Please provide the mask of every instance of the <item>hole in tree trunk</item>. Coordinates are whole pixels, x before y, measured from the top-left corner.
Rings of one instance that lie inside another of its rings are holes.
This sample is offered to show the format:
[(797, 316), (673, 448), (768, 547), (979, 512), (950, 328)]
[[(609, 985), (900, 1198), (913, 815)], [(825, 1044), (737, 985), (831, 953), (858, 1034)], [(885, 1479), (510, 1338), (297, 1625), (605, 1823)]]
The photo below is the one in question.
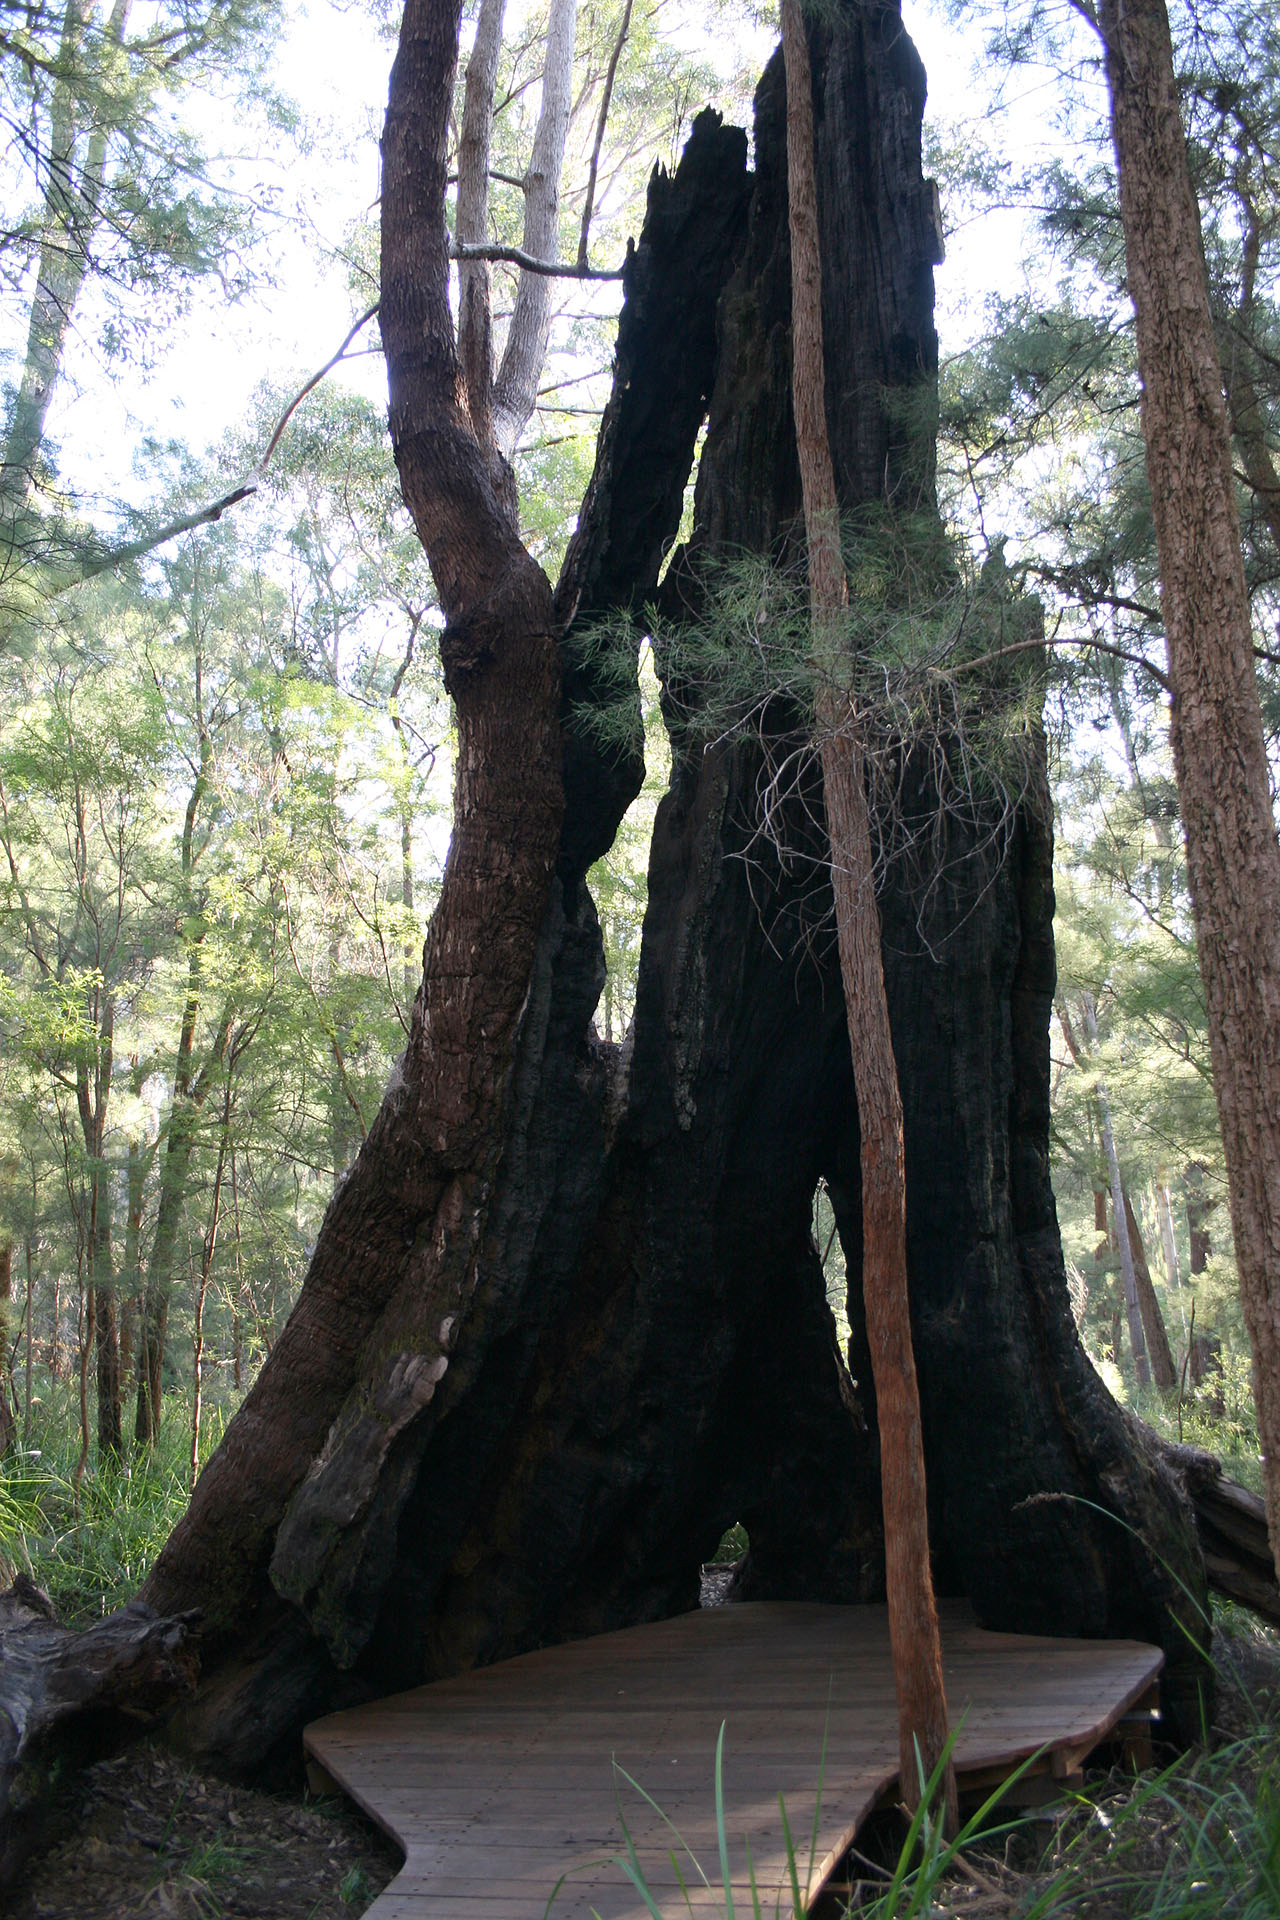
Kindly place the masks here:
[(608, 1043), (624, 1039), (634, 1011), (642, 927), (648, 894), (648, 861), (657, 806), (668, 784), (671, 764), (670, 749), (659, 706), (659, 690), (651, 643), (645, 638), (638, 659), (638, 681), (645, 736), (646, 777), (642, 789), (625, 813), (610, 851), (590, 868), (586, 879), (600, 922), (607, 974), (594, 1017), (597, 1030)]
[(851, 1329), (848, 1314), (848, 1293), (845, 1255), (838, 1231), (834, 1208), (825, 1179), (819, 1179), (813, 1200), (812, 1237), (821, 1262), (827, 1303), (835, 1322), (839, 1351), (847, 1369), (849, 1361)]
[(732, 1596), (732, 1590), (749, 1548), (749, 1541), (746, 1527), (737, 1520), (724, 1532), (711, 1559), (702, 1566), (699, 1604), (703, 1608), (724, 1605)]

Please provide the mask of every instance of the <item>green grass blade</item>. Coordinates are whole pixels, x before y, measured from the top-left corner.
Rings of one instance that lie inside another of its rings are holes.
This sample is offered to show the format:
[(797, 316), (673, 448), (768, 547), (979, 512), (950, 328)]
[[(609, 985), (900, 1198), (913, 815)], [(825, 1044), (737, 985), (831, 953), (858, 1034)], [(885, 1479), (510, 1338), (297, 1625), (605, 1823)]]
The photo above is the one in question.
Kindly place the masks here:
[(715, 1759), (715, 1802), (717, 1837), (727, 1920), (736, 1920), (730, 1875), (727, 1834), (723, 1792), (723, 1752), (726, 1723), (722, 1721), (717, 1739)]

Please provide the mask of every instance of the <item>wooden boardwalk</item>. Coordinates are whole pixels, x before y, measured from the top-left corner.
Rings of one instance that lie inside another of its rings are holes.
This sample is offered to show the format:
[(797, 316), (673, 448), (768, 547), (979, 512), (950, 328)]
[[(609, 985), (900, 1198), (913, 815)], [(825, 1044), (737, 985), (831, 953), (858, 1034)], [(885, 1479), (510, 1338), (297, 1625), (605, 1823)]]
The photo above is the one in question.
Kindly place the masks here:
[[(765, 1912), (790, 1912), (778, 1798), (782, 1793), (814, 1896), (896, 1774), (896, 1711), (883, 1608), (737, 1603), (541, 1651), (335, 1715), (310, 1725), (304, 1737), (308, 1754), (406, 1850), (405, 1867), (370, 1910), (370, 1920), (541, 1920), (560, 1875), (569, 1875), (551, 1907), (551, 1920), (642, 1920), (646, 1910), (617, 1867), (624, 1815), (664, 1917), (688, 1912), (670, 1856), (675, 1838), (640, 1794), (613, 1769), (623, 1767), (667, 1815), (715, 1882), (718, 1878), (713, 1778), (717, 1730), (726, 1722), (724, 1776), (735, 1900), (749, 1914), (748, 1844)], [(1043, 1766), (1064, 1777), (1152, 1689), (1163, 1655), (1140, 1643), (1041, 1639), (981, 1632), (961, 1606), (943, 1608), (946, 1677), (962, 1781), (983, 1782), (1044, 1746)], [(723, 1912), (723, 1896), (705, 1892), (687, 1858), (679, 1856), (694, 1913)], [(816, 1847), (808, 1860), (821, 1780)]]

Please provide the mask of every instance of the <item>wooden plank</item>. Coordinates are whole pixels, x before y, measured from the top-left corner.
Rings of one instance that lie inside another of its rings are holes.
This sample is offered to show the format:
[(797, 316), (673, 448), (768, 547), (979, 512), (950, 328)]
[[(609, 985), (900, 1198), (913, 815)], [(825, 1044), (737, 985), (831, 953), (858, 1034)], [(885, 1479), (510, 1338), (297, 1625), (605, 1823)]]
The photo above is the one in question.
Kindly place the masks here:
[[(808, 1887), (811, 1898), (896, 1776), (896, 1707), (884, 1609), (765, 1603), (716, 1609), (538, 1652), (319, 1721), (305, 1732), (306, 1752), (406, 1849), (406, 1867), (370, 1911), (370, 1920), (539, 1920), (562, 1874), (550, 1920), (643, 1920), (646, 1909), (617, 1866), (625, 1820), (664, 1914), (688, 1912), (670, 1856), (676, 1838), (644, 1795), (662, 1808), (714, 1881), (718, 1879), (712, 1763), (718, 1730), (726, 1724), (724, 1786), (735, 1898), (748, 1912), (747, 1846), (770, 1912), (788, 1884), (778, 1792), (806, 1864), (815, 1818), (818, 1838)], [(944, 1654), (962, 1781), (996, 1779), (1027, 1755), (1049, 1748), (1037, 1769), (1069, 1771), (1150, 1689), (1163, 1660), (1156, 1650), (1133, 1643), (1080, 1642), (983, 1633), (955, 1604), (943, 1608)], [(723, 1911), (723, 1894), (697, 1892), (696, 1869), (684, 1862), (694, 1913)]]

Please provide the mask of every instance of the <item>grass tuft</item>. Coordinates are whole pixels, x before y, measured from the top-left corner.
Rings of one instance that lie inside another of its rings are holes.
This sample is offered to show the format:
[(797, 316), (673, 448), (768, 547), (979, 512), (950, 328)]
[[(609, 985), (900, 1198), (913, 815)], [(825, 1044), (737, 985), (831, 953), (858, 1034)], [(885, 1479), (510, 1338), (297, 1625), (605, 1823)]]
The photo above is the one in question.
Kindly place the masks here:
[[(136, 1592), (189, 1499), (189, 1435), (177, 1419), (167, 1421), (152, 1449), (89, 1467), (77, 1492), (74, 1479), (78, 1450), (74, 1426), (65, 1409), (49, 1408), (28, 1449), (16, 1448), (0, 1461), (0, 1562), (4, 1584), (20, 1569), (48, 1592), (61, 1621), (80, 1628), (122, 1606)], [(222, 1422), (213, 1408), (203, 1436), (202, 1459), (221, 1439)]]

